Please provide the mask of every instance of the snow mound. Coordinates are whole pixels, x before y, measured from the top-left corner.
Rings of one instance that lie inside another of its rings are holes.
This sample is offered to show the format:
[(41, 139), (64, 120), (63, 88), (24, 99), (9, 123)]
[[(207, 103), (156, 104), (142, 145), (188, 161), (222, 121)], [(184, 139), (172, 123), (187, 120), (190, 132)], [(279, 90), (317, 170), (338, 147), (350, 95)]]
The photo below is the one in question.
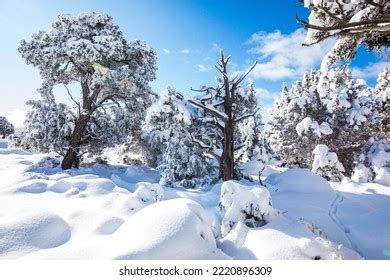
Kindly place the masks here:
[[(363, 215), (354, 223), (350, 225), (348, 229), (352, 238), (357, 241), (357, 246), (359, 251), (364, 253), (364, 256), (369, 259), (390, 259), (390, 223), (383, 223), (380, 221), (389, 221), (390, 215), (390, 207), (386, 207)], [(384, 241), (387, 243), (387, 247), (384, 247)]]
[[(310, 231), (303, 225), (288, 219), (282, 215), (279, 216), (263, 227), (256, 229), (249, 229), (244, 226), (237, 225), (221, 242), (221, 249), (226, 253), (233, 256), (238, 259), (280, 260), (292, 259), (297, 260), (301, 259), (316, 260), (341, 259), (360, 259), (361, 257), (353, 251), (347, 248), (337, 246), (333, 243), (316, 235)], [(236, 240), (238, 235), (241, 240)]]
[(103, 221), (97, 228), (95, 232), (98, 234), (106, 235), (113, 234), (125, 221), (122, 219), (118, 217), (109, 217)]
[(155, 184), (145, 183), (141, 183), (137, 184), (138, 188), (134, 192), (129, 199), (125, 201), (124, 208), (126, 213), (134, 213), (151, 204), (162, 200), (164, 192), (164, 190), (159, 184)]
[(112, 236), (112, 241), (110, 244), (111, 255), (106, 257), (114, 259), (224, 259), (229, 258), (217, 248), (216, 243), (211, 227), (211, 223), (204, 209), (197, 203), (191, 200), (179, 198), (165, 201), (153, 204), (144, 208), (129, 218)]
[(1, 139), (0, 140), (0, 149), (4, 149), (8, 148), (8, 141)]
[(43, 212), (36, 212), (32, 214), (25, 214), (21, 217), (16, 217), (12, 216), (7, 219), (2, 219), (0, 223), (0, 255), (3, 256), (16, 257), (26, 253), (38, 250), (57, 247), (67, 242), (71, 236), (70, 226), (60, 217), (54, 214)]
[(158, 172), (154, 171), (155, 170), (145, 168), (145, 167), (136, 166), (132, 166), (127, 169), (125, 173), (126, 177), (126, 181), (130, 183), (147, 182), (148, 182), (152, 179), (158, 182), (159, 180)]
[(16, 193), (34, 193), (39, 194), (37, 193), (42, 193), (46, 192), (48, 183), (48, 181), (43, 179), (34, 179), (26, 181), (25, 181), (17, 185), (16, 189), (15, 190)]
[(380, 168), (374, 181), (375, 181), (375, 183), (381, 184), (390, 187), (390, 167), (384, 167)]
[(57, 193), (77, 194), (83, 192), (86, 194), (96, 195), (107, 194), (113, 191), (116, 186), (111, 180), (93, 175), (79, 175), (77, 176), (69, 177), (61, 179), (56, 182), (48, 187), (48, 190)]
[(309, 169), (297, 168), (293, 168), (287, 170), (280, 174), (271, 174), (268, 178), (267, 176), (266, 184), (268, 184), (278, 192), (298, 192), (303, 193), (326, 192), (332, 192), (332, 189), (329, 183), (323, 178), (315, 174)]
[(272, 216), (276, 215), (277, 211), (273, 209), (269, 191), (265, 188), (260, 186), (254, 187), (245, 186), (234, 181), (227, 181), (222, 184), (221, 191), (221, 195), (219, 205), (223, 215), (221, 229), (222, 237), (229, 233), (232, 228), (240, 221), (245, 223), (248, 227), (257, 227), (262, 226), (270, 220)]

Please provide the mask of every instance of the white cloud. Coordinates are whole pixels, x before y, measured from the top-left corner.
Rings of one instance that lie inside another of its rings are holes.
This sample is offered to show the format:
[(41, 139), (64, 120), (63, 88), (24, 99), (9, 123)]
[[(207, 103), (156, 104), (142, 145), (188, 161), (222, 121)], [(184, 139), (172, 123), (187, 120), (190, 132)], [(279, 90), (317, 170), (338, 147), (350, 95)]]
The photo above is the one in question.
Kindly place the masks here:
[(256, 87), (257, 99), (259, 103), (260, 107), (260, 112), (262, 116), (263, 122), (263, 123), (267, 124), (270, 119), (271, 113), (276, 96), (277, 98), (280, 94), (280, 92), (276, 92), (270, 91), (264, 88), (258, 87)]
[(214, 52), (219, 52), (221, 50), (221, 46), (218, 44), (214, 42), (215, 43), (212, 43), (211, 51)]
[(259, 55), (259, 63), (255, 68), (251, 74), (253, 78), (269, 80), (291, 79), (299, 77), (306, 71), (316, 67), (319, 65), (323, 57), (331, 47), (333, 43), (333, 40), (328, 40), (323, 43), (308, 47), (301, 46), (307, 32), (303, 29), (298, 29), (290, 34), (283, 34), (278, 30), (271, 33), (260, 32), (252, 35), (250, 42), (256, 46), (249, 51), (258, 55)]
[(352, 70), (353, 77), (358, 78), (369, 79), (378, 77), (379, 73), (383, 72), (383, 71), (385, 67), (389, 67), (389, 62), (385, 61), (380, 61), (375, 63), (371, 63), (366, 66), (362, 68), (358, 67), (354, 67), (350, 70)]
[(202, 64), (197, 64), (196, 66), (198, 71), (201, 72), (207, 72), (212, 70), (212, 67), (206, 66)]
[(168, 49), (163, 49), (164, 53), (169, 54), (172, 52)]
[(190, 50), (188, 49), (183, 49), (181, 52), (181, 53), (188, 54), (190, 53)]
[(22, 109), (14, 109), (14, 110), (2, 112), (0, 112), (0, 115), (5, 117), (16, 127), (14, 128), (19, 128), (23, 127), (23, 125), (25, 118), (26, 111)]

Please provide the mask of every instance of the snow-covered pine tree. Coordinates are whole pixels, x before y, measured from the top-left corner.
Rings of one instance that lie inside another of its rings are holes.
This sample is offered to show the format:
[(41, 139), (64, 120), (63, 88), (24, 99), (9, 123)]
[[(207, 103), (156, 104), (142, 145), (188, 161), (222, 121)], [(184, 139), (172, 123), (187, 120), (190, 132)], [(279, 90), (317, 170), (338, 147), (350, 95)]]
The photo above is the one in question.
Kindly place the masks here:
[(203, 87), (196, 91), (201, 93), (201, 96), (189, 100), (190, 103), (196, 107), (202, 109), (204, 116), (203, 120), (204, 126), (194, 135), (195, 143), (212, 155), (219, 161), (219, 177), (225, 181), (238, 177), (235, 161), (235, 150), (239, 149), (238, 143), (235, 138), (237, 126), (245, 120), (255, 116), (254, 111), (242, 104), (240, 98), (244, 91), (241, 84), (252, 70), (255, 66), (255, 64), (250, 67), (246, 72), (233, 78), (228, 75), (228, 66), (231, 56), (225, 57), (221, 49), (219, 62), (216, 66), (222, 77), (218, 79), (219, 84), (215, 87)]
[(390, 109), (390, 71), (387, 67), (378, 75), (377, 84), (374, 90), (375, 107), (377, 111), (377, 125), (373, 126), (371, 136), (363, 147), (357, 159), (358, 164), (355, 166), (352, 178), (353, 179), (359, 182), (366, 182), (374, 180), (378, 182), (382, 181), (381, 177), (386, 173), (390, 172), (390, 113), (389, 115)]
[(312, 152), (318, 141), (324, 134), (329, 133), (326, 123), (324, 121), (326, 117), (326, 110), (321, 102), (316, 88), (316, 84), (318, 80), (318, 72), (313, 71), (309, 74), (305, 73), (301, 81), (297, 81), (290, 90), (283, 83), (281, 96), (276, 100), (271, 113), (270, 126), (268, 132), (270, 145), (281, 157), (289, 166), (303, 167), (307, 167), (311, 166)]
[(0, 116), (0, 135), (2, 135), (2, 138), (5, 139), (5, 137), (10, 135), (14, 133), (15, 131), (13, 124), (8, 121), (6, 117)]
[(350, 176), (352, 172), (357, 159), (367, 141), (373, 134), (378, 121), (377, 99), (372, 89), (368, 87), (362, 79), (354, 80), (349, 72), (338, 69), (332, 69), (321, 76), (324, 80), (319, 84), (320, 75), (317, 71), (309, 75), (305, 74), (303, 80), (296, 83), (289, 91), (285, 88), (276, 102), (270, 123), (270, 141), (271, 145), (289, 165), (296, 165), (302, 167), (308, 167), (312, 165), (313, 158), (311, 153), (318, 144), (325, 144), (331, 151), (336, 153), (345, 170), (344, 174)]
[(147, 155), (150, 158), (150, 150), (154, 151), (155, 164), (161, 173), (160, 184), (167, 186), (181, 186), (187, 188), (194, 188), (211, 182), (214, 169), (210, 163), (210, 159), (199, 146), (195, 144), (192, 134), (196, 130), (199, 123), (196, 119), (198, 110), (186, 102), (181, 94), (176, 91), (169, 87), (160, 94), (158, 100), (148, 109), (145, 124), (145, 131), (142, 136), (149, 144)]
[[(70, 136), (69, 145), (62, 162), (62, 168), (67, 169), (78, 166), (82, 145), (91, 149), (104, 147), (101, 141), (109, 132), (105, 131), (103, 137), (95, 138), (101, 134), (103, 128), (111, 128), (117, 122), (109, 122), (110, 114), (114, 114), (114, 118), (126, 119), (143, 118), (146, 107), (150, 104), (149, 95), (150, 91), (149, 82), (155, 78), (156, 66), (156, 58), (154, 50), (142, 41), (127, 42), (119, 28), (109, 15), (93, 12), (88, 12), (77, 16), (67, 15), (59, 15), (49, 31), (41, 31), (33, 35), (29, 42), (23, 40), (18, 50), (26, 61), (39, 69), (43, 81), (40, 91), (43, 98), (54, 103), (53, 87), (57, 85), (65, 86), (71, 99), (76, 104), (75, 120), (74, 127)], [(120, 137), (110, 137), (110, 140), (122, 139), (133, 127), (126, 125), (132, 123), (124, 120), (121, 124), (127, 124), (110, 132), (120, 133)], [(68, 84), (78, 84), (81, 90), (81, 100), (76, 100), (73, 95), (68, 89)], [(117, 141), (110, 141), (103, 144), (115, 145)]]
[(253, 81), (249, 80), (248, 86), (246, 88), (242, 88), (237, 96), (237, 107), (242, 110), (243, 110), (252, 115), (236, 125), (235, 131), (236, 133), (234, 138), (236, 147), (235, 158), (236, 164), (248, 161), (255, 158), (258, 159), (262, 159), (261, 154), (262, 150), (261, 141), (262, 132), (263, 128), (262, 117), (260, 113), (260, 106), (258, 100), (257, 93)]
[(375, 88), (376, 100), (377, 100), (376, 104), (378, 108), (379, 116), (380, 120), (379, 121), (380, 125), (378, 126), (380, 135), (381, 133), (385, 138), (390, 139), (390, 67), (386, 67), (379, 75), (377, 80), (377, 84)]

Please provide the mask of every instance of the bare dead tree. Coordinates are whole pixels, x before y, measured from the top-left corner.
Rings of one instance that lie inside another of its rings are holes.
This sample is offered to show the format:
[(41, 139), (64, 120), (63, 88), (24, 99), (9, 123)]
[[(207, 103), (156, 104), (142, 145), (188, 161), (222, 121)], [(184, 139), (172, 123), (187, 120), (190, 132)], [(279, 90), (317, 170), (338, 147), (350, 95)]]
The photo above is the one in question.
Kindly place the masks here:
[(222, 136), (222, 152), (220, 156), (213, 151), (213, 147), (197, 139), (193, 142), (210, 153), (220, 161), (219, 174), (223, 181), (234, 179), (235, 167), (234, 153), (235, 149), (234, 144), (234, 129), (237, 124), (247, 118), (255, 115), (252, 113), (248, 113), (244, 110), (239, 110), (237, 104), (237, 96), (240, 85), (243, 81), (255, 67), (257, 62), (252, 65), (247, 71), (231, 79), (228, 73), (228, 66), (231, 56), (225, 57), (221, 49), (220, 55), (220, 59), (217, 65), (215, 66), (221, 75), (221, 83), (216, 87), (207, 87), (195, 90), (204, 94), (199, 100), (191, 99), (188, 101), (193, 105), (203, 110), (205, 114), (212, 117), (207, 120), (207, 124), (213, 126)]

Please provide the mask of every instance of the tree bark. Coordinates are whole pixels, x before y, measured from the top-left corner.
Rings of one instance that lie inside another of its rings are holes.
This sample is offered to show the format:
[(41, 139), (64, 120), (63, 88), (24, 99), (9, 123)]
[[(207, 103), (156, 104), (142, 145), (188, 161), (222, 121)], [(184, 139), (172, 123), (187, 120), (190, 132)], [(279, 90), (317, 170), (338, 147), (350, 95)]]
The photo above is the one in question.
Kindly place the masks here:
[(84, 133), (88, 122), (94, 110), (94, 103), (99, 92), (99, 89), (90, 96), (90, 91), (86, 77), (81, 83), (82, 92), (83, 98), (83, 110), (75, 124), (74, 130), (71, 136), (70, 146), (65, 155), (61, 164), (62, 169), (78, 168), (80, 160), (79, 150)]
[(223, 181), (227, 181), (233, 179), (234, 179), (234, 156), (233, 135), (233, 126), (232, 122), (228, 121), (226, 125), (224, 132), (224, 143), (222, 157), (221, 164), (223, 165), (220, 167), (222, 171), (221, 177)]
[(78, 168), (79, 166), (79, 149), (84, 132), (87, 124), (89, 120), (89, 115), (82, 115), (76, 123), (74, 130), (71, 136), (70, 145), (70, 146), (66, 153), (64, 157), (61, 165), (62, 169), (67, 170), (65, 169)]

